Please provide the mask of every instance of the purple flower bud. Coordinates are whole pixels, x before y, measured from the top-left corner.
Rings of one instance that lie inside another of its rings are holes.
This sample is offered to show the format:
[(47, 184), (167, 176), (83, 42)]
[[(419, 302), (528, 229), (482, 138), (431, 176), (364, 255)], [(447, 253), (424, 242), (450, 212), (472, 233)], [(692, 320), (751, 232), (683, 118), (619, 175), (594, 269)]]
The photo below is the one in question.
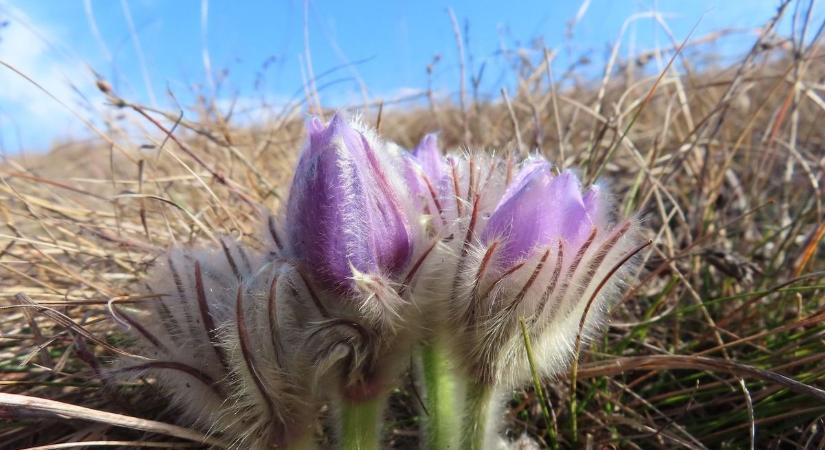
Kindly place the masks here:
[(438, 146), (437, 137), (436, 133), (431, 133), (424, 136), (418, 146), (413, 150), (413, 154), (431, 183), (434, 187), (438, 185), (440, 181), (446, 174), (446, 166), (444, 159)]
[[(557, 228), (550, 233), (563, 239), (574, 248), (578, 247), (584, 242), (594, 226), (590, 212), (586, 206), (581, 193), (581, 185), (577, 177), (571, 172), (565, 172), (554, 179), (552, 189), (553, 203), (550, 204), (548, 214), (553, 214)], [(595, 197), (590, 201), (595, 207)]]
[(375, 144), (336, 114), (325, 129), (317, 118), (309, 123), (309, 139), (297, 165), (287, 204), (286, 233), (291, 256), (301, 263), (324, 286), (332, 289), (351, 288), (353, 272), (397, 274), (408, 261), (412, 252), (412, 241), (407, 221), (400, 205), (399, 193), (395, 191), (390, 180), (398, 175), (392, 165), (384, 163), (376, 152)]
[(580, 183), (574, 174), (566, 172), (556, 177), (551, 175), (549, 163), (540, 159), (527, 160), (503, 195), (498, 205), (494, 210), (481, 237), (482, 242), (488, 244), (495, 240), (501, 240), (502, 246), (499, 255), (500, 262), (507, 267), (529, 257), (536, 247), (546, 247), (561, 239), (574, 246), (580, 245), (592, 228), (591, 212), (595, 210), (596, 200), (596, 191), (588, 192), (587, 205), (582, 197)]

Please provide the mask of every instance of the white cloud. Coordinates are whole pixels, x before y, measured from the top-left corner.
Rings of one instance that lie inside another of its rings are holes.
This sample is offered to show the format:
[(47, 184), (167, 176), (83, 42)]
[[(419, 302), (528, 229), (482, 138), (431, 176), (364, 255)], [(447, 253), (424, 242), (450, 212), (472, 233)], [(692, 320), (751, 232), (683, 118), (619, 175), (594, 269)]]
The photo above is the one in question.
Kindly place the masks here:
[[(0, 29), (0, 59), (25, 74), (62, 102), (77, 111), (80, 97), (78, 92), (91, 99), (99, 99), (100, 95), (95, 90), (93, 76), (79, 58), (70, 56), (70, 52), (59, 48), (57, 43), (70, 41), (58, 29), (38, 21), (21, 9), (0, 0), (0, 21), (5, 21), (6, 25)], [(9, 150), (16, 150), (19, 146), (25, 150), (45, 149), (54, 139), (78, 135), (85, 132), (81, 123), (65, 108), (24, 78), (5, 67), (0, 67), (0, 129), (3, 145)], [(21, 142), (17, 142), (17, 132)]]

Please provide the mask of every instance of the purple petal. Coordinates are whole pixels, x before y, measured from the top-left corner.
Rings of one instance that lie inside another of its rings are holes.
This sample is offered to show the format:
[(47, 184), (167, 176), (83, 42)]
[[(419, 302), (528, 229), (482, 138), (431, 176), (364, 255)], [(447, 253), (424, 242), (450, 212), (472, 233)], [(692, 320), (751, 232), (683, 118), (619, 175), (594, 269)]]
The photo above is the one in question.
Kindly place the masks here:
[(537, 157), (527, 159), (523, 162), (519, 171), (508, 186), (499, 202), (499, 205), (506, 203), (514, 194), (521, 190), (526, 178), (530, 176), (536, 171), (543, 171), (549, 174), (550, 165), (544, 158)]
[(409, 258), (412, 244), (406, 221), (399, 206), (397, 195), (388, 181), (387, 166), (381, 165), (366, 138), (336, 114), (327, 128), (319, 127), (315, 120), (309, 124), (309, 142), (298, 161), (287, 205), (286, 232), (292, 255), (329, 288), (351, 287), (352, 269), (368, 273), (399, 271)]
[(423, 171), (418, 162), (413, 155), (407, 152), (401, 153), (404, 180), (410, 194), (413, 198), (417, 209), (421, 210), (427, 203), (426, 199), (429, 197), (429, 190), (422, 177)]
[(575, 248), (582, 244), (592, 229), (593, 225), (581, 194), (581, 185), (576, 176), (571, 172), (565, 172), (554, 179), (551, 191), (553, 202), (553, 213), (556, 217), (557, 228), (556, 233)]
[(503, 198), (492, 214), (481, 236), (482, 241), (488, 244), (497, 239), (503, 239), (503, 246), (499, 253), (500, 261), (505, 265), (511, 265), (527, 257), (536, 246), (544, 244), (547, 240), (552, 220), (547, 210), (550, 199), (549, 190), (552, 179), (548, 165), (531, 164), (522, 168), (515, 180), (508, 188)]
[(413, 151), (413, 154), (433, 186), (437, 186), (442, 178), (446, 175), (446, 166), (444, 159), (438, 146), (437, 134), (431, 133), (424, 136), (418, 145)]
[(591, 212), (595, 212), (598, 201), (598, 190), (591, 190), (585, 198), (582, 197), (580, 183), (573, 173), (565, 172), (555, 178), (551, 175), (549, 163), (538, 159), (526, 162), (504, 194), (501, 201), (492, 214), (481, 237), (482, 241), (488, 244), (497, 239), (501, 239), (503, 244), (499, 254), (500, 262), (506, 266), (514, 264), (530, 256), (535, 248), (548, 246), (562, 239), (570, 246), (576, 248), (583, 244), (593, 226)]
[(598, 210), (601, 199), (600, 192), (601, 188), (597, 185), (593, 185), (586, 193), (583, 198), (583, 202), (589, 216), (592, 218), (597, 216), (599, 211)]

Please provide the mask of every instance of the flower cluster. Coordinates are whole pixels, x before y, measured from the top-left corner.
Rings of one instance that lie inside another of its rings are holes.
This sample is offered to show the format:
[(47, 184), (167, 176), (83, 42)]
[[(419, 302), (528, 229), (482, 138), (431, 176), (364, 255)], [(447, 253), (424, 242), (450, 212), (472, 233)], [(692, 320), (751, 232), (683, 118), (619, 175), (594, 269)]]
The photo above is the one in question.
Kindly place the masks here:
[[(594, 334), (633, 266), (623, 262), (638, 238), (634, 221), (616, 221), (609, 198), (599, 185), (584, 189), (574, 172), (556, 170), (539, 155), (520, 162), (485, 152), (442, 154), (435, 135), (427, 135), (412, 152), (381, 140), (370, 128), (336, 115), (328, 125), (315, 118), (309, 122), (307, 143), (298, 162), (288, 199), (279, 215), (267, 217), (265, 231), (269, 248), (253, 250), (224, 239), (215, 251), (175, 249), (154, 270), (145, 288), (157, 298), (141, 311), (120, 311), (118, 315), (134, 329), (142, 359), (123, 359), (113, 370), (120, 374), (152, 373), (188, 420), (228, 439), (241, 448), (310, 447), (320, 406), (329, 402), (339, 416), (337, 440), (342, 447), (364, 447), (364, 423), (353, 425), (352, 409), (385, 398), (417, 347), (440, 344), (457, 380), (473, 385), (505, 390), (526, 382), (530, 369), (519, 322), (526, 324), (541, 374), (555, 375), (569, 364), (576, 340)], [(381, 419), (379, 405), (372, 420)]]

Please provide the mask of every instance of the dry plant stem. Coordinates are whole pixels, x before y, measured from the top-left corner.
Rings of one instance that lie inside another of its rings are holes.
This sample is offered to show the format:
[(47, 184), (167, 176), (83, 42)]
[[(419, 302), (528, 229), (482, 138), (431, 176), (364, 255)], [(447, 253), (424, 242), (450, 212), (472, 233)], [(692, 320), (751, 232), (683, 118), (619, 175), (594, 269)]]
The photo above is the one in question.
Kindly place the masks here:
[(444, 346), (438, 338), (421, 349), (421, 357), (423, 381), (425, 386), (427, 410), (426, 423), (426, 448), (433, 450), (458, 448), (460, 419), (457, 392), (459, 382), (449, 361), (449, 357)]
[(87, 408), (42, 398), (6, 393), (0, 393), (0, 418), (7, 420), (24, 417), (33, 418), (41, 418), (79, 419), (166, 435), (189, 440), (214, 446), (218, 448), (228, 447), (218, 439), (207, 437), (195, 431), (174, 425)]
[(345, 450), (377, 450), (381, 448), (381, 434), (382, 416), (387, 397), (386, 395), (380, 395), (375, 398), (363, 401), (353, 401), (342, 398), (340, 406), (340, 424), (341, 428), (340, 439), (340, 449)]
[(466, 403), (466, 414), (462, 428), (463, 440), (461, 448), (465, 450), (483, 450), (486, 446), (486, 439), (489, 434), (488, 429), (493, 406), (492, 403), (495, 399), (494, 390), (492, 386), (487, 385), (470, 381), (467, 386)]

